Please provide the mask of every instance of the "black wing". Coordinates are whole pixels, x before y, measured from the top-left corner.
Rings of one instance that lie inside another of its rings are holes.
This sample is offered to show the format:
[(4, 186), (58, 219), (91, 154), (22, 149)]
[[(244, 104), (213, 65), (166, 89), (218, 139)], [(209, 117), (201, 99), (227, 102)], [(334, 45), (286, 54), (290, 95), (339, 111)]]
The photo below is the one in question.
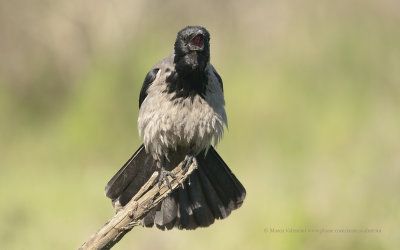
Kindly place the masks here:
[(149, 87), (155, 79), (157, 74), (159, 70), (159, 68), (152, 68), (147, 74), (144, 81), (140, 92), (139, 101), (139, 109), (142, 103), (145, 99), (147, 95), (147, 91)]
[(222, 79), (218, 73), (217, 73), (215, 69), (213, 69), (213, 71), (218, 80), (220, 84), (220, 86), (223, 92), (223, 83)]

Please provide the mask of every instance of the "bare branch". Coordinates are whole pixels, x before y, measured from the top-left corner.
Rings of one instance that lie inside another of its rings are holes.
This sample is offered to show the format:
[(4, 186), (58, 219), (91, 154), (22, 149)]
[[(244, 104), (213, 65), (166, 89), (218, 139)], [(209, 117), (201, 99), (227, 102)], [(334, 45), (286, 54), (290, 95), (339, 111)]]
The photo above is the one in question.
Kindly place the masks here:
[(152, 185), (158, 176), (158, 172), (155, 172), (146, 183), (132, 199), (129, 203), (119, 209), (115, 215), (101, 228), (86, 241), (79, 249), (99, 249), (103, 250), (110, 249), (123, 238), (122, 237), (134, 227), (140, 224), (140, 220), (153, 208), (161, 202), (174, 190), (191, 174), (195, 168), (192, 164), (184, 175), (182, 172), (182, 164), (179, 164), (172, 172), (177, 177), (173, 179), (169, 178), (172, 189), (168, 188), (167, 184), (163, 182), (159, 189), (158, 185)]

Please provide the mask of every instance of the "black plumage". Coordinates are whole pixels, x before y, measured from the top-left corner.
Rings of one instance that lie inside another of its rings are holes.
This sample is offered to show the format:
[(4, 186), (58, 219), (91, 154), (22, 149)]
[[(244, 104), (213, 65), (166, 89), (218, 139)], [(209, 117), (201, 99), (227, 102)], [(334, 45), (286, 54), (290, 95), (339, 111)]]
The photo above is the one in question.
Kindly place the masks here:
[[(198, 227), (207, 227), (213, 223), (215, 219), (223, 219), (230, 215), (231, 211), (240, 207), (245, 199), (246, 192), (244, 188), (212, 146), (206, 154), (205, 150), (196, 157), (199, 164), (197, 169), (193, 171), (189, 178), (185, 180), (183, 187), (178, 188), (157, 207), (146, 215), (141, 223), (147, 227), (151, 227), (155, 224), (161, 230), (174, 228), (174, 226), (180, 229), (194, 229)], [(126, 205), (129, 201), (147, 181), (155, 169), (155, 167), (151, 165), (153, 161), (152, 156), (144, 150), (139, 149), (114, 177), (109, 182), (106, 187), (106, 195), (122, 206)], [(153, 171), (149, 171), (149, 166)]]
[(168, 88), (168, 93), (174, 93), (173, 99), (193, 97), (196, 95), (199, 95), (204, 98), (208, 79), (207, 78), (207, 74), (204, 72), (195, 72), (197, 73), (185, 76), (180, 76), (178, 72), (174, 71), (167, 77), (166, 81)]
[(145, 99), (147, 95), (147, 90), (153, 81), (154, 81), (159, 70), (159, 68), (152, 68), (147, 74), (144, 81), (140, 92), (139, 101), (139, 108), (140, 108), (142, 103)]
[(223, 92), (223, 83), (222, 79), (219, 74), (218, 74), (216, 70), (213, 70), (214, 75), (217, 77), (219, 83), (222, 90)]

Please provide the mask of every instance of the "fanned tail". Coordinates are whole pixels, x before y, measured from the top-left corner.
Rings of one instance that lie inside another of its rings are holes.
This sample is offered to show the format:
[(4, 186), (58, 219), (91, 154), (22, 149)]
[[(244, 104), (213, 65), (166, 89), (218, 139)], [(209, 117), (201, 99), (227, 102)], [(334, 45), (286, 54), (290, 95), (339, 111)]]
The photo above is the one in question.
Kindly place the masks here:
[[(142, 226), (151, 227), (155, 224), (160, 230), (171, 229), (174, 227), (181, 229), (195, 229), (198, 227), (206, 227), (214, 223), (215, 219), (222, 219), (227, 217), (235, 209), (239, 208), (242, 204), (246, 195), (246, 190), (218, 154), (212, 146), (207, 153), (202, 152), (196, 157), (198, 162), (198, 167), (185, 181), (182, 186), (176, 189), (162, 202), (155, 208), (150, 211), (142, 220)], [(117, 173), (109, 182), (106, 187), (106, 196), (123, 206), (137, 193), (141, 186), (145, 184), (153, 172), (157, 170), (155, 162), (150, 154), (146, 153), (142, 145), (131, 158)]]

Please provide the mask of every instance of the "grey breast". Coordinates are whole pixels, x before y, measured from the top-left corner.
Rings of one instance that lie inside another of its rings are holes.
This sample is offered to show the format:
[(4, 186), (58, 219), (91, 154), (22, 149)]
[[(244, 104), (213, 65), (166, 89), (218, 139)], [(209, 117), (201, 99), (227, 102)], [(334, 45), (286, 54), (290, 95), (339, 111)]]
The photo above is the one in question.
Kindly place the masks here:
[(227, 119), (224, 107), (225, 104), (222, 90), (215, 75), (214, 76), (212, 64), (207, 65), (208, 81), (205, 97), (195, 96), (193, 99), (189, 98), (173, 98), (175, 93), (168, 93), (167, 89), (166, 78), (170, 75), (173, 64), (170, 56), (159, 63), (155, 66), (160, 68), (156, 78), (147, 91), (147, 97), (143, 102), (139, 114), (138, 123), (139, 135), (143, 137), (146, 150), (152, 154), (155, 159), (159, 160), (164, 155), (168, 156), (174, 151), (180, 149), (185, 151), (190, 149), (194, 153), (198, 153), (204, 149), (208, 148), (212, 141), (216, 144), (223, 135), (223, 124), (227, 125)]

